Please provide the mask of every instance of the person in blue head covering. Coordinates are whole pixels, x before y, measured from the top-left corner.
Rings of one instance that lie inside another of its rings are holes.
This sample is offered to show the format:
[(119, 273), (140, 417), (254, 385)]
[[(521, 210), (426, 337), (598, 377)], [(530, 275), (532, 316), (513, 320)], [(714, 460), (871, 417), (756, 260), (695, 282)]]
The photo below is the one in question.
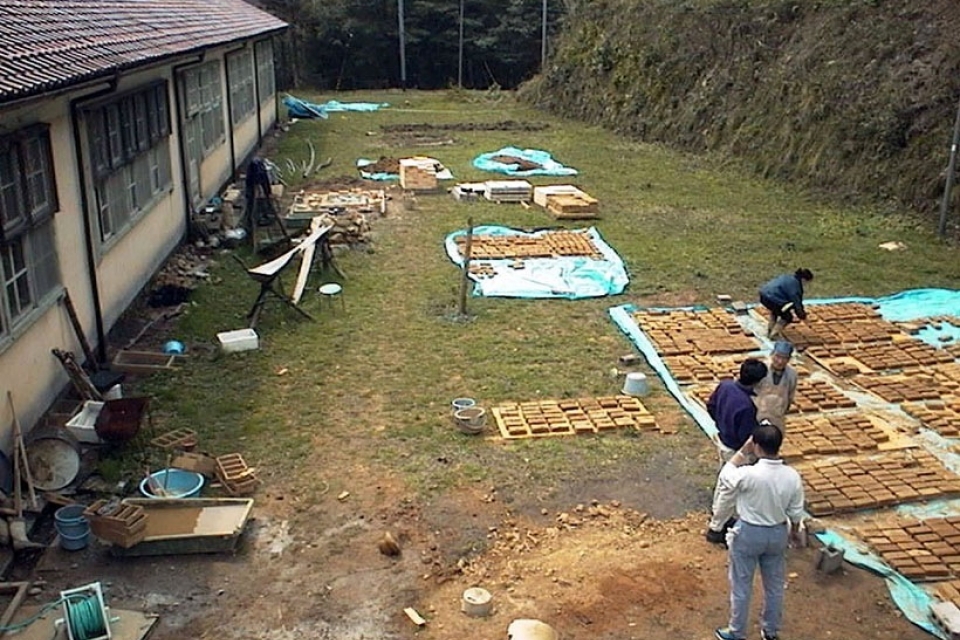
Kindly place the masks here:
[(798, 375), (795, 369), (789, 365), (794, 348), (791, 343), (784, 340), (775, 342), (771, 355), (766, 376), (755, 388), (757, 411), (758, 420), (767, 420), (782, 430), (785, 430), (785, 418), (795, 397), (798, 379)]

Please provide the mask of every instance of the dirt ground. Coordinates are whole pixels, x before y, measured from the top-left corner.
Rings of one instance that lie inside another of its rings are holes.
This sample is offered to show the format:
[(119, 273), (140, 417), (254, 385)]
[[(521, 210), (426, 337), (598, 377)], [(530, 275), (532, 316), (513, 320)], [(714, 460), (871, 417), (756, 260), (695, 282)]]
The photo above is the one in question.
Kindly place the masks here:
[[(43, 592), (32, 598), (38, 604), (54, 598), (58, 590), (101, 580), (110, 606), (159, 614), (153, 639), (297, 639), (505, 638), (507, 625), (516, 618), (538, 618), (552, 625), (568, 640), (712, 638), (712, 629), (726, 623), (726, 552), (703, 541), (708, 492), (684, 479), (677, 453), (654, 453), (642, 468), (615, 468), (590, 482), (528, 488), (486, 486), (446, 495), (428, 504), (412, 500), (385, 470), (367, 468), (363, 461), (327, 457), (314, 478), (286, 479), (275, 473), (256, 496), (255, 516), (236, 555), (115, 559), (98, 543), (75, 553), (51, 547), (35, 569), (34, 576), (45, 581)], [(852, 566), (826, 577), (813, 569), (814, 549), (797, 549), (790, 553), (785, 638), (822, 638), (920, 640), (928, 635), (902, 618), (879, 578)], [(295, 488), (335, 474), (358, 479), (345, 500), (321, 491), (320, 500), (301, 500)], [(493, 595), (494, 611), (488, 618), (471, 618), (459, 611), (462, 591), (478, 585)], [(377, 544), (387, 531), (395, 537), (403, 551), (397, 558), (381, 555)], [(412, 606), (429, 621), (424, 629), (417, 629), (402, 612)], [(711, 453), (693, 444), (697, 462), (709, 461)]]
[[(726, 552), (703, 540), (715, 455), (705, 436), (688, 430), (654, 445), (640, 463), (615, 460), (587, 478), (533, 478), (514, 484), (482, 484), (430, 498), (417, 498), (391, 470), (374, 467), (364, 458), (320, 449), (299, 478), (265, 469), (252, 520), (235, 555), (114, 559), (99, 541), (73, 553), (51, 546), (34, 567), (21, 563), (10, 580), (36, 579), (43, 590), (27, 599), (30, 606), (54, 600), (60, 590), (100, 580), (110, 607), (158, 614), (153, 640), (219, 639), (246, 640), (503, 639), (512, 619), (537, 618), (553, 626), (564, 640), (707, 639), (727, 620)], [(813, 570), (814, 549), (791, 550), (783, 639), (919, 640), (930, 636), (902, 618), (880, 578), (848, 565), (839, 574), (824, 576)], [(494, 612), (487, 618), (470, 618), (459, 610), (464, 589), (481, 586), (493, 594)], [(390, 558), (377, 549), (386, 532), (398, 541), (402, 553)], [(348, 478), (349, 495), (342, 497), (329, 489), (328, 478)], [(411, 606), (428, 621), (424, 628), (417, 628), (402, 611)], [(683, 296), (655, 301), (661, 304), (681, 302)], [(156, 342), (148, 333), (140, 339), (151, 346)], [(168, 330), (175, 317), (157, 324)]]

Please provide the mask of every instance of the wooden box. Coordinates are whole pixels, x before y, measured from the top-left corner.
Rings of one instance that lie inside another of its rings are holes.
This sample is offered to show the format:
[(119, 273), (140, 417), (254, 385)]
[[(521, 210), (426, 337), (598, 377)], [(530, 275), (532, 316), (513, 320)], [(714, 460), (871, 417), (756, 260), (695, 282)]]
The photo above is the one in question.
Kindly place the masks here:
[(141, 507), (124, 503), (111, 504), (104, 500), (98, 500), (86, 508), (83, 514), (90, 523), (91, 531), (99, 538), (124, 548), (128, 548), (142, 541), (146, 535), (147, 515)]
[(127, 373), (148, 374), (160, 371), (175, 369), (183, 364), (186, 356), (156, 352), (121, 350), (115, 355), (111, 369)]
[(182, 452), (172, 460), (171, 466), (193, 472), (199, 473), (207, 477), (214, 477), (217, 473), (217, 463), (216, 459), (205, 454), (192, 452)]
[(260, 482), (253, 469), (249, 467), (241, 455), (236, 453), (216, 457), (217, 471), (217, 477), (231, 495), (238, 496), (247, 495), (254, 492)]

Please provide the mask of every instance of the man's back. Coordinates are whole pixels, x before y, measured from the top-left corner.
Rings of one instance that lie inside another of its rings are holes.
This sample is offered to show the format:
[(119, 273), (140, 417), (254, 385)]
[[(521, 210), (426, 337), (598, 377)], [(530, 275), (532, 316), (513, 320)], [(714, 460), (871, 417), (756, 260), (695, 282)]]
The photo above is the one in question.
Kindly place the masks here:
[(723, 380), (716, 388), (708, 401), (707, 406), (708, 413), (714, 420), (718, 430), (721, 442), (726, 446), (734, 450), (739, 449), (750, 436), (757, 423), (757, 411), (752, 398), (752, 391), (733, 380)]
[(736, 487), (737, 495), (737, 511), (744, 522), (759, 526), (773, 526), (791, 521), (798, 522), (802, 516), (804, 495), (802, 483), (799, 473), (794, 469), (784, 464), (781, 459), (767, 459), (761, 458), (755, 465), (749, 466), (723, 468), (720, 478)]

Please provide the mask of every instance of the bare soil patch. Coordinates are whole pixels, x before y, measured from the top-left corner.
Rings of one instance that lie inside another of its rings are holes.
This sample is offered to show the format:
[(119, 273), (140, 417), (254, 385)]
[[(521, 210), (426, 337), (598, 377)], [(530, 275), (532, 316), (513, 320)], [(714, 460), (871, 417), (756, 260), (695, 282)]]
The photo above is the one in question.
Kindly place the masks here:
[(477, 131), (541, 131), (549, 128), (549, 124), (538, 122), (529, 122), (509, 120), (494, 122), (433, 123), (407, 123), (391, 125), (382, 125), (381, 129), (385, 132), (392, 133), (407, 133), (441, 131), (456, 131), (460, 132)]

